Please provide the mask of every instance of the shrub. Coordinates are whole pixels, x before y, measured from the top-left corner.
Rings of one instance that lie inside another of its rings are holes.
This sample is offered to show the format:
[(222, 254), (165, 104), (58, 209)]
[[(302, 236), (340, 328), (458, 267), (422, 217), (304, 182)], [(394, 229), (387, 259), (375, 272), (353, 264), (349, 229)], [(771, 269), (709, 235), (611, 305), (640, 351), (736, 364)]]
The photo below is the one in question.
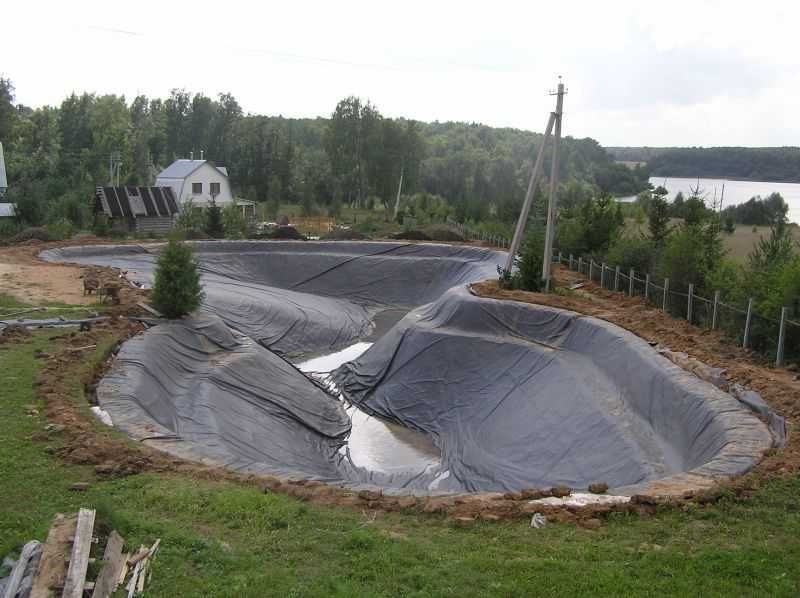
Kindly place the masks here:
[(409, 240), (428, 241), (432, 238), (422, 231), (416, 230), (407, 230), (391, 235), (391, 239), (402, 240)]
[(229, 204), (222, 211), (222, 221), (224, 229), (224, 235), (226, 239), (242, 239), (249, 237), (250, 226), (242, 214), (241, 210), (237, 205)]
[(74, 234), (74, 228), (71, 222), (65, 218), (63, 218), (45, 225), (45, 228), (51, 240), (56, 240), (56, 241), (68, 239)]
[(199, 307), (203, 294), (198, 271), (190, 246), (175, 240), (170, 240), (167, 246), (162, 252), (158, 260), (152, 296), (153, 305), (166, 316), (170, 318), (178, 318), (191, 312)]
[(534, 292), (542, 291), (544, 284), (542, 277), (542, 271), (544, 247), (544, 230), (539, 229), (533, 231), (527, 238), (519, 255), (515, 261), (516, 269), (512, 273), (498, 265), (499, 287), (508, 289), (517, 289)]
[(632, 236), (618, 237), (612, 244), (609, 250), (607, 258), (608, 263), (614, 266), (620, 266), (623, 272), (627, 272), (632, 268), (638, 272), (650, 272), (654, 263), (656, 253), (654, 243), (651, 239)]
[(219, 206), (215, 205), (212, 205), (207, 208), (204, 230), (207, 235), (212, 238), (222, 238), (224, 234), (224, 230), (222, 218), (222, 212)]

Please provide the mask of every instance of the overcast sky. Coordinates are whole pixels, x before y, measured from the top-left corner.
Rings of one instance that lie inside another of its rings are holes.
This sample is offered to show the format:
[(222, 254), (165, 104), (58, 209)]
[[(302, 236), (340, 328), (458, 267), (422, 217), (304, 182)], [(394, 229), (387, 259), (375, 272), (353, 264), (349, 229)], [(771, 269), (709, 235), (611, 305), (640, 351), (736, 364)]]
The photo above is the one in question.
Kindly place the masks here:
[(595, 138), (604, 145), (800, 145), (800, 53), (797, 48), (800, 1), (721, 2), (683, 1), (536, 2), (411, 0), (350, 2), (291, 0), (278, 2), (145, 0), (49, 2), (5, 2), (1, 10), (0, 73), (14, 81), (19, 102), (33, 106), (58, 103), (71, 91), (166, 97), (174, 87), (212, 95), (231, 91), (246, 112), (297, 117), (328, 116), (339, 99), (352, 94), (371, 99), (383, 114), (428, 121), (460, 120), (541, 131), (554, 102), (547, 94), (561, 74), (570, 92), (565, 101), (564, 133)]

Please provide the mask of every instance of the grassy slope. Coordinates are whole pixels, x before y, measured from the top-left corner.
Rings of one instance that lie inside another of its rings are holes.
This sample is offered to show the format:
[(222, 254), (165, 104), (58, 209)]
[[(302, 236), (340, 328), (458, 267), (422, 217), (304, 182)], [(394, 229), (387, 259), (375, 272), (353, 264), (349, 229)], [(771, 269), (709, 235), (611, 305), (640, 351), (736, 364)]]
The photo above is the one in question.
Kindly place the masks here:
[[(726, 500), (714, 506), (686, 511), (666, 510), (649, 519), (619, 515), (596, 532), (559, 524), (533, 531), (526, 522), (477, 524), (465, 529), (434, 517), (411, 515), (372, 518), (364, 514), (316, 507), (279, 495), (268, 495), (230, 483), (200, 481), (181, 476), (139, 475), (112, 481), (95, 480), (91, 469), (62, 465), (44, 450), (59, 441), (33, 441), (46, 423), (40, 416), (27, 416), (25, 408), (34, 403), (30, 389), (41, 362), (33, 358), (34, 349), (50, 347), (52, 332), (39, 331), (25, 344), (0, 346), (0, 369), (5, 383), (0, 387), (0, 556), (32, 537), (43, 539), (53, 513), (74, 511), (80, 504), (98, 507), (100, 519), (114, 525), (134, 544), (162, 539), (149, 596), (421, 596), (610, 594), (621, 595), (797, 595), (800, 590), (800, 518), (797, 513), (800, 481), (776, 482), (745, 503)], [(68, 486), (77, 481), (93, 482), (87, 493), (69, 493)], [(69, 372), (77, 401), (82, 401), (78, 372)]]

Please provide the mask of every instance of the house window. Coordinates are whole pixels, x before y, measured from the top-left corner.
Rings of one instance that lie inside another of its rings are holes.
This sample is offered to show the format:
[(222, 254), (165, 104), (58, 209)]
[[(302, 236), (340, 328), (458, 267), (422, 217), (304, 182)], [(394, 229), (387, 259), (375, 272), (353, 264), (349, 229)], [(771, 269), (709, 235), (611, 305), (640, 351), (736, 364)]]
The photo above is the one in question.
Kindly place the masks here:
[(211, 184), (210, 182), (210, 192), (213, 197), (215, 197), (220, 194), (220, 183), (216, 182), (212, 182)]
[(202, 183), (198, 182), (196, 183), (192, 183), (192, 193), (195, 194), (202, 194)]

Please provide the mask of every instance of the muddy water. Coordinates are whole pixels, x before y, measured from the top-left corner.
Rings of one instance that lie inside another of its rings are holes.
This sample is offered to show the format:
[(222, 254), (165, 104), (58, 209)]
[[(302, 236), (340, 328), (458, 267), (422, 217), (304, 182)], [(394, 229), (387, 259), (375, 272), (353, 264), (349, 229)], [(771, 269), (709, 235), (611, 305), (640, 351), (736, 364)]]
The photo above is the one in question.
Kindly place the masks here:
[[(370, 416), (353, 406), (348, 406), (346, 410), (351, 419), (352, 427), (348, 442), (345, 448), (354, 464), (372, 471), (387, 473), (394, 473), (406, 471), (419, 472), (438, 465), (440, 461), (440, 453), (429, 437), (419, 432)], [(300, 370), (317, 378), (324, 378), (332, 371), (344, 363), (354, 360), (370, 347), (372, 343), (366, 342), (358, 342), (340, 351), (295, 364)]]

